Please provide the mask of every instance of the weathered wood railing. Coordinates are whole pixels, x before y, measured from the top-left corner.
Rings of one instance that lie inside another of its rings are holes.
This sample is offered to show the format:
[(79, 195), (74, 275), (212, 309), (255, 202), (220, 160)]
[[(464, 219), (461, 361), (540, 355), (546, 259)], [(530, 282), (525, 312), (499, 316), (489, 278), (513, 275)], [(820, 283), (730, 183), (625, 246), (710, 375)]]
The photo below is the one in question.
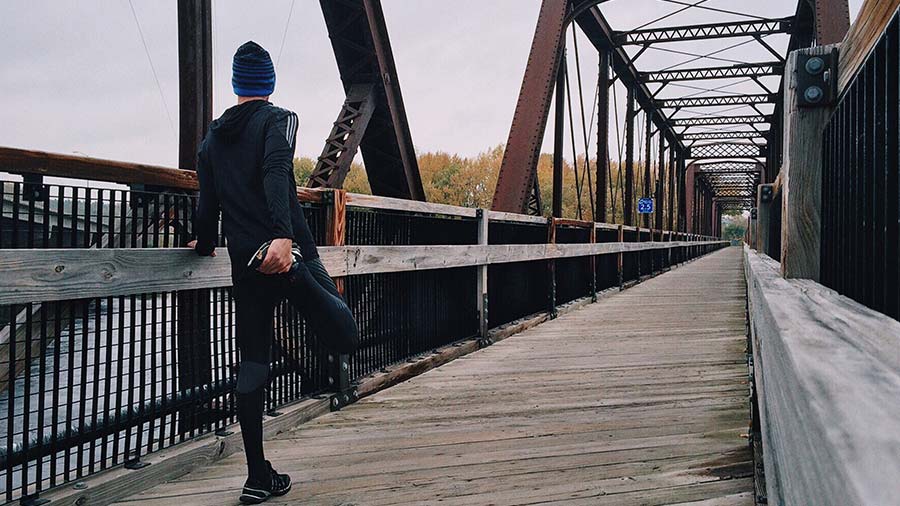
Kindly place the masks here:
[[(752, 221), (744, 260), (748, 286), (756, 407), (755, 425), (761, 435), (768, 505), (812, 504), (826, 506), (893, 504), (900, 495), (900, 435), (900, 410), (895, 400), (900, 392), (900, 281), (900, 157), (900, 17), (898, 0), (866, 0), (856, 21), (841, 45), (801, 49), (789, 55), (784, 74), (784, 161), (775, 183), (761, 187), (756, 218)], [(808, 70), (803, 63), (807, 57), (828, 57), (837, 50), (837, 67), (828, 69), (827, 85), (835, 84), (835, 101), (810, 107), (798, 105)], [(765, 189), (775, 198), (762, 198)]]
[(759, 424), (763, 444), (768, 504), (781, 506), (807, 504), (821, 506), (870, 505), (895, 504), (900, 492), (900, 402), (900, 323), (810, 280), (782, 278), (779, 263), (746, 247), (745, 260)]
[[(233, 309), (230, 297), (230, 260), (223, 246), (216, 258), (200, 258), (183, 246), (190, 237), (191, 192), (197, 188), (195, 175), (189, 171), (0, 148), (0, 170), (13, 174), (0, 185), (0, 288), (0, 375), (4, 391), (0, 392), (0, 460), (7, 471), (3, 492), (9, 501), (118, 464), (140, 467), (143, 455), (208, 432), (226, 433), (234, 419), (231, 392), (238, 362), (233, 339)], [(431, 364), (490, 343), (522, 325), (552, 317), (560, 307), (574, 301), (588, 302), (605, 290), (617, 290), (726, 244), (711, 238), (607, 224), (529, 216), (331, 191), (299, 190), (326, 268), (335, 276), (360, 324), (362, 347), (345, 361), (325, 354), (294, 309), (285, 303), (276, 313), (276, 350), (268, 408), (271, 412), (311, 395), (326, 394), (345, 403), (347, 382), (358, 382), (357, 392), (365, 393), (389, 384), (393, 365), (456, 344)], [(45, 181), (47, 176), (132, 185), (105, 189)]]

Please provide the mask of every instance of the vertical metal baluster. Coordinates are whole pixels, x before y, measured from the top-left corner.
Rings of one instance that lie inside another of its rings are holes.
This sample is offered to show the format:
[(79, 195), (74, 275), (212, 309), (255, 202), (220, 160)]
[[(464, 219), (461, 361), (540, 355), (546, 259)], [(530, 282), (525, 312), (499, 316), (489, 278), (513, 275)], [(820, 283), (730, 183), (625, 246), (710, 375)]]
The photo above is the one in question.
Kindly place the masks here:
[[(88, 376), (87, 372), (88, 368), (89, 326), (90, 315), (89, 310), (91, 302), (89, 299), (84, 299), (82, 304), (81, 325), (81, 335), (79, 339), (80, 355), (80, 364), (78, 368), (79, 389), (78, 414), (78, 430), (79, 434), (85, 433), (87, 404)], [(76, 475), (79, 478), (84, 476), (85, 466), (84, 461), (86, 441), (82, 440), (77, 446), (77, 463), (78, 467)], [(85, 219), (85, 227), (88, 232), (90, 229), (90, 221)]]

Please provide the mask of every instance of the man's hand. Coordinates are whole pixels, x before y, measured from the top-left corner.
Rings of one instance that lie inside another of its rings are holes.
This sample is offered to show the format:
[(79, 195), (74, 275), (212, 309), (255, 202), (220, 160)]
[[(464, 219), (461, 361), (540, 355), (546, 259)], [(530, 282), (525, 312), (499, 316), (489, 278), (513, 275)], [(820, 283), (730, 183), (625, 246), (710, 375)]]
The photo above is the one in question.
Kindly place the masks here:
[[(187, 245), (187, 247), (192, 249), (196, 249), (197, 241), (198, 240), (191, 240)], [(214, 249), (213, 249), (211, 253), (207, 256), (213, 257), (216, 257), (217, 255)]]
[(280, 238), (272, 241), (264, 259), (258, 270), (264, 274), (278, 274), (287, 272), (290, 268), (293, 262), (292, 250), (292, 239)]

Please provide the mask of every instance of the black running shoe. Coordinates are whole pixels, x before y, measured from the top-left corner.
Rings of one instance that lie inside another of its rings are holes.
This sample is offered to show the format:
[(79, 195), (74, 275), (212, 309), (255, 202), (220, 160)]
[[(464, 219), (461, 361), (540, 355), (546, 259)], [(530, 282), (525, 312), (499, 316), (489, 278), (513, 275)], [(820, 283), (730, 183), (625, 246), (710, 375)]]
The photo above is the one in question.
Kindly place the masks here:
[(261, 480), (248, 479), (245, 483), (240, 497), (240, 501), (245, 504), (258, 504), (264, 502), (274, 496), (282, 496), (286, 494), (290, 491), (292, 483), (290, 477), (286, 474), (278, 474), (272, 467), (270, 462), (266, 461), (270, 477), (268, 483)]

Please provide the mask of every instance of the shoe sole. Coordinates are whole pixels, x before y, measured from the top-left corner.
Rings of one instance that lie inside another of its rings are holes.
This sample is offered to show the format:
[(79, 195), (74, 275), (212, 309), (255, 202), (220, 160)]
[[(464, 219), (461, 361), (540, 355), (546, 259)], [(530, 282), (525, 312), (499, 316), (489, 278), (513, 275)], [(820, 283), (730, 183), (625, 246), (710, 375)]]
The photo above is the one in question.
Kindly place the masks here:
[(253, 496), (246, 496), (242, 494), (239, 498), (239, 501), (244, 504), (259, 504), (264, 502), (273, 497), (278, 497), (286, 495), (290, 491), (292, 487), (292, 482), (285, 490), (277, 492), (278, 493), (273, 492), (269, 493), (269, 495), (264, 498), (260, 498)]

